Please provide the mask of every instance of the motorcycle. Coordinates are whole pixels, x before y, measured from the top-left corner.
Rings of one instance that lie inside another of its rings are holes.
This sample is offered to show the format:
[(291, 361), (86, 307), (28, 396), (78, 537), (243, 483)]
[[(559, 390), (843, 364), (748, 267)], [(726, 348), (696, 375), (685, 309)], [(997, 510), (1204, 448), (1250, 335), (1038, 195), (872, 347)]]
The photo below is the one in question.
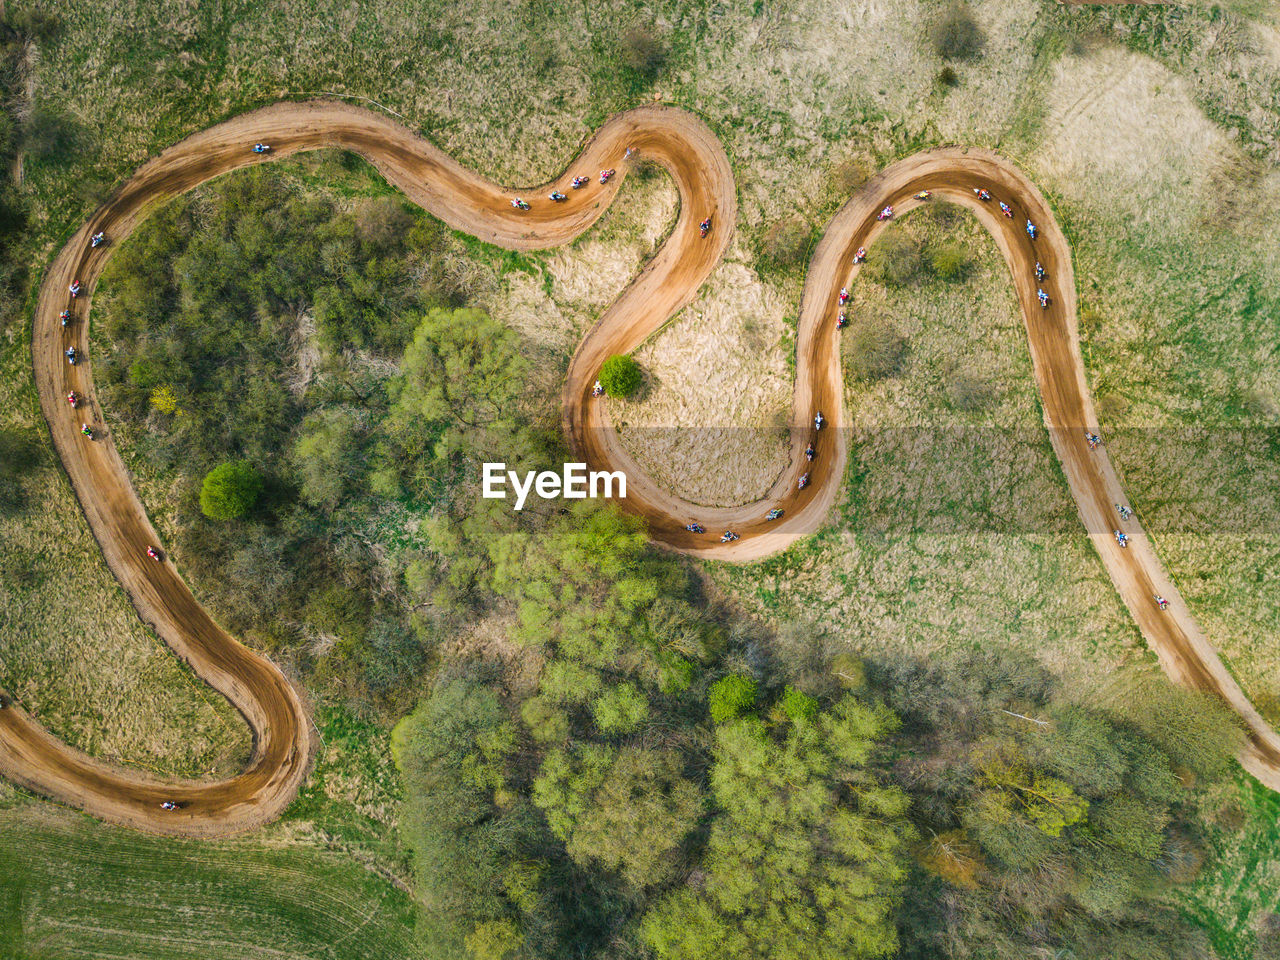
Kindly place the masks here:
[(158, 562), (162, 559), (158, 550), (152, 546), (148, 546), (146, 552), (148, 557)]
[(548, 195), (550, 200), (554, 202), (561, 202), (567, 199), (566, 195), (558, 191), (554, 191)]
[(866, 261), (866, 251), (864, 247), (860, 247), (855, 253), (853, 257), (853, 264), (856, 265)]
[(105, 236), (104, 232), (99, 232), (91, 237), (91, 248), (96, 248), (102, 244), (105, 240)]
[(730, 531), (726, 531), (720, 538), (720, 543), (726, 543), (735, 541), (739, 539), (739, 535)]
[(69, 310), (62, 310), (59, 315), (60, 322), (63, 327), (67, 327), (71, 321), (71, 314)]
[(1012, 219), (1013, 215), (1012, 209), (1005, 203), (1002, 200), (999, 204), (1001, 210), (1005, 217)]
[(82, 285), (78, 280), (72, 282), (69, 286), (70, 295), (73, 299), (77, 297)]
[(510, 202), (513, 208), (526, 211), (530, 209), (530, 205), (527, 202), (520, 198), (515, 198)]
[(1046, 277), (1046, 272), (1041, 264), (1037, 261), (1035, 265), (1035, 277), (1037, 281), (1043, 281)]
[(64, 353), (70, 365), (75, 366), (78, 361), (78, 354), (75, 348), (71, 347)]
[(91, 426), (87, 424), (83, 424), (81, 430), (82, 435), (90, 440), (94, 440), (94, 432)]
[(799, 477), (798, 482), (798, 489), (801, 490), (808, 486), (810, 474), (807, 472)]
[(185, 802), (165, 801), (160, 804), (161, 809), (172, 812), (181, 809), (186, 806)]
[(594, 384), (592, 390), (592, 397), (597, 398), (604, 394), (604, 389), (600, 381), (598, 379)]
[(1133, 513), (1131, 509), (1122, 504), (1116, 503), (1115, 506), (1118, 513), (1123, 521), (1127, 521), (1132, 518)]
[(79, 406), (80, 398), (79, 396), (75, 391), (71, 391), (67, 396), (67, 401), (73, 410)]
[(1169, 605), (1168, 601), (1160, 595), (1154, 595), (1154, 599), (1159, 609), (1163, 611), (1167, 609)]
[(1028, 219), (1026, 222), (1026, 231), (1032, 241), (1036, 240), (1038, 236), (1038, 231), (1036, 226)]
[(765, 516), (765, 521), (773, 521), (783, 516), (784, 510), (780, 508), (773, 508)]
[(991, 199), (991, 195), (986, 189), (974, 188), (974, 192), (980, 201), (986, 202)]
[(1086, 431), (1085, 436), (1086, 441), (1090, 449), (1096, 449), (1100, 442), (1100, 437), (1096, 434)]
[(1037, 296), (1042, 307), (1046, 309), (1050, 303), (1050, 299), (1046, 293), (1041, 289), (1037, 291)]
[(825, 419), (819, 410), (815, 416), (814, 421), (815, 430), (821, 431)]
[(846, 288), (842, 287), (839, 293), (839, 304), (842, 306), (846, 304), (850, 297), (849, 291)]
[(932, 195), (930, 190), (925, 190), (915, 194), (912, 198), (918, 201), (926, 201), (930, 199)]
[(813, 443), (809, 443), (805, 450), (805, 456), (807, 461), (812, 462), (817, 454)]
[(1127, 548), (1128, 544), (1128, 536), (1120, 530), (1115, 530), (1113, 533), (1118, 544), (1122, 548)]
[(685, 526), (686, 531), (697, 534), (701, 534), (705, 533), (705, 527), (701, 524), (697, 522), (693, 522)]
[(893, 216), (893, 207), (888, 204), (877, 216), (877, 221), (885, 221), (891, 219)]
[(599, 181), (601, 185), (605, 184), (614, 176), (616, 171), (612, 168), (607, 170), (601, 170), (599, 176)]
[(265, 154), (271, 151), (272, 148), (268, 145), (261, 143), (255, 143), (252, 149), (254, 154)]
[(711, 227), (711, 217), (708, 217), (699, 224), (700, 235), (702, 238), (706, 238), (710, 231)]
[(836, 323), (838, 329), (843, 329), (847, 323), (847, 317), (845, 312), (842, 310), (838, 312)]
[(571, 182), (571, 187), (576, 190), (581, 188), (589, 182), (590, 178), (586, 176), (575, 176)]

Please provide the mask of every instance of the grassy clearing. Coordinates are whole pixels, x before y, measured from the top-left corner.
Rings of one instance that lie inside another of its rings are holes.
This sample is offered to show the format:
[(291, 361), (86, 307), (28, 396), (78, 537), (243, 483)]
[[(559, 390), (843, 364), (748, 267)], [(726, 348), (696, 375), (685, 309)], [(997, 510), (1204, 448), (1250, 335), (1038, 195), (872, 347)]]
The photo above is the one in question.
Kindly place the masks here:
[(880, 657), (1002, 642), (1030, 648), (1051, 667), (1091, 685), (1122, 664), (1147, 656), (1085, 538), (1077, 532), (1074, 509), (1043, 428), (1020, 314), (995, 244), (970, 216), (927, 207), (906, 217), (898, 228), (925, 256), (947, 242), (960, 242), (971, 260), (962, 280), (943, 281), (924, 274), (904, 287), (885, 287), (862, 273), (852, 289), (849, 336), (862, 324), (885, 323), (906, 340), (906, 356), (897, 374), (872, 382), (849, 382), (845, 395), (855, 435), (840, 521), (783, 555), (748, 568), (716, 567), (715, 578), (746, 605), (774, 619), (830, 623), (863, 656)]
[(1250, 778), (1242, 776), (1234, 782), (1225, 786), (1217, 822), (1208, 830), (1208, 842), (1214, 856), (1187, 897), (1184, 909), (1209, 931), (1215, 949), (1224, 960), (1253, 960), (1254, 928), (1262, 916), (1280, 909), (1280, 863), (1275, 855), (1280, 843), (1280, 797), (1262, 787)]
[(324, 850), (261, 841), (221, 842), (174, 841), (103, 826), (78, 815), (20, 801), (0, 811), (0, 954), (7, 960), (68, 960), (72, 958), (144, 958), (148, 960), (284, 958), (409, 958), (421, 956), (413, 937), (414, 909), (407, 895), (390, 882)]

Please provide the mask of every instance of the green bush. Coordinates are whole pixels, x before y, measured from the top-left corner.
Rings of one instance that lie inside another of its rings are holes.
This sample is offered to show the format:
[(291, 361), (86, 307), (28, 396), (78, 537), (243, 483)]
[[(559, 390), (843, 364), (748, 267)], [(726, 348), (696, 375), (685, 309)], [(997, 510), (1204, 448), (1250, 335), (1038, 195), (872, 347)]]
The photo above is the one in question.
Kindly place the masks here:
[(955, 70), (949, 66), (944, 66), (937, 76), (937, 81), (939, 85), (945, 88), (956, 88), (959, 84), (959, 77)]
[(962, 278), (968, 271), (970, 263), (964, 244), (952, 241), (942, 243), (931, 249), (929, 256), (930, 266), (934, 274), (940, 278), (947, 280), (954, 280)]
[(757, 684), (754, 679), (738, 674), (732, 674), (724, 677), (712, 685), (709, 694), (709, 708), (712, 719), (718, 723), (732, 719), (753, 708), (757, 694)]
[(608, 358), (603, 364), (599, 379), (604, 390), (610, 397), (623, 398), (630, 396), (641, 384), (643, 375), (638, 363), (630, 355), (615, 355)]
[(944, 60), (966, 61), (975, 59), (981, 55), (985, 42), (985, 36), (967, 6), (961, 3), (954, 3), (943, 15), (933, 28), (932, 37), (935, 52)]
[(875, 242), (873, 251), (864, 268), (869, 278), (888, 286), (905, 286), (919, 275), (923, 261), (917, 242), (897, 227), (890, 229)]
[(234, 461), (221, 464), (209, 472), (204, 478), (199, 496), (201, 511), (209, 518), (222, 521), (242, 518), (252, 509), (263, 489), (263, 478), (253, 466), (243, 461)]
[(812, 720), (818, 713), (819, 704), (817, 700), (788, 685), (785, 689), (781, 702), (784, 711), (792, 721), (807, 720)]
[(843, 343), (843, 358), (847, 373), (854, 381), (871, 382), (891, 377), (899, 371), (906, 356), (906, 342), (888, 322), (874, 319), (869, 322), (855, 322), (852, 330), (846, 333)]

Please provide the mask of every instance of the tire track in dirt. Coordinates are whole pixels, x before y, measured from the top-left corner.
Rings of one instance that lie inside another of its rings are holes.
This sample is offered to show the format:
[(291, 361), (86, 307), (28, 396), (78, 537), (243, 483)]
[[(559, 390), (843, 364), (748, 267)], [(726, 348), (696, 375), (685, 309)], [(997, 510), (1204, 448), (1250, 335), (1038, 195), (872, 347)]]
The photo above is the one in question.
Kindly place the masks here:
[[(563, 388), (563, 423), (570, 446), (594, 469), (623, 469), (628, 475), (627, 509), (645, 518), (655, 542), (700, 557), (747, 561), (773, 554), (822, 524), (839, 491), (849, 448), (843, 424), (835, 294), (853, 276), (852, 252), (880, 234), (874, 214), (886, 203), (905, 213), (921, 189), (971, 208), (995, 239), (1009, 266), (1022, 309), (1047, 428), (1088, 533), (1142, 633), (1174, 681), (1216, 693), (1241, 715), (1250, 731), (1242, 763), (1267, 786), (1280, 790), (1280, 741), (1232, 679), (1160, 566), (1146, 535), (1131, 521), (1130, 548), (1121, 551), (1111, 536), (1113, 503), (1125, 499), (1105, 450), (1089, 451), (1083, 431), (1098, 430), (1077, 340), (1075, 287), (1068, 245), (1041, 193), (1009, 161), (988, 152), (941, 149), (918, 154), (888, 168), (862, 188), (834, 218), (814, 253), (800, 305), (791, 464), (763, 502), (729, 508), (698, 508), (657, 487), (630, 459), (591, 388), (604, 357), (632, 350), (688, 303), (724, 255), (736, 220), (736, 186), (724, 150), (703, 121), (680, 109), (652, 105), (619, 114), (599, 129), (565, 171), (548, 184), (516, 191), (493, 184), (392, 121), (363, 108), (327, 101), (275, 104), (194, 134), (140, 168), (77, 232), (52, 262), (41, 289), (32, 334), (33, 373), (53, 443), (109, 567), (142, 618), (196, 673), (235, 705), (253, 732), (254, 751), (244, 772), (221, 782), (166, 782), (104, 763), (59, 742), (17, 706), (0, 710), (0, 774), (25, 787), (113, 822), (171, 835), (212, 836), (249, 830), (277, 816), (295, 795), (308, 770), (314, 737), (302, 700), (277, 667), (227, 634), (197, 602), (171, 562), (148, 560), (145, 547), (159, 542), (108, 431), (91, 443), (78, 434), (82, 420), (102, 421), (87, 355), (87, 321), (93, 288), (113, 249), (155, 205), (217, 176), (265, 159), (248, 149), (255, 140), (272, 144), (272, 158), (326, 147), (359, 152), (412, 201), (457, 229), (512, 250), (544, 249), (568, 243), (605, 212), (626, 175), (625, 150), (665, 167), (681, 194), (680, 218), (656, 255), (582, 338)], [(972, 195), (980, 185), (1013, 206), (1016, 219), (1008, 221)], [(1031, 267), (1037, 259), (1048, 269), (1049, 309), (1040, 309)], [(85, 398), (82, 411), (70, 411), (63, 397), (73, 388)], [(762, 514), (773, 505), (786, 510), (782, 519), (766, 526)], [(682, 528), (694, 516), (710, 527), (698, 537)], [(70, 368), (62, 354), (73, 345), (87, 358)], [(516, 211), (508, 202), (517, 193), (530, 199), (532, 210)], [(606, 186), (594, 180), (597, 170), (612, 167), (619, 172)], [(1034, 245), (1021, 229), (1028, 217), (1041, 228)], [(590, 186), (574, 191), (568, 182), (577, 173), (593, 177)], [(104, 229), (112, 243), (94, 250), (88, 239)], [(742, 539), (721, 545), (715, 532), (732, 528)], [(813, 465), (805, 464), (803, 448), (811, 438), (818, 449)], [(57, 314), (69, 306), (77, 318), (63, 329)], [(814, 433), (812, 419), (820, 409), (830, 426)], [(699, 237), (698, 222), (713, 217), (711, 236)], [(812, 482), (798, 492), (795, 479), (808, 468)], [(561, 204), (544, 199), (552, 188), (569, 195)], [(1155, 608), (1155, 592), (1171, 601), (1167, 612)], [(81, 297), (69, 300), (68, 284), (80, 280)], [(159, 809), (165, 799), (183, 804), (175, 813)]]

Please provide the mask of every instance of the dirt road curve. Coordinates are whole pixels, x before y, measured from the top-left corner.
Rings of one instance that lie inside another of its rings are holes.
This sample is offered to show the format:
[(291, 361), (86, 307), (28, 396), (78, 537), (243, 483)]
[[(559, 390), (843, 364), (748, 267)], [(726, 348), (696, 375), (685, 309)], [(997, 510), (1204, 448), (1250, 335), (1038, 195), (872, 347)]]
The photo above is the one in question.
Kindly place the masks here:
[[(170, 563), (148, 559), (145, 547), (159, 542), (105, 426), (92, 443), (78, 433), (82, 422), (104, 423), (93, 389), (91, 358), (72, 368), (63, 357), (68, 346), (87, 353), (87, 314), (94, 285), (114, 247), (141, 221), (150, 207), (223, 173), (264, 159), (249, 150), (258, 140), (272, 145), (271, 157), (331, 146), (359, 152), (413, 201), (456, 228), (506, 248), (524, 250), (564, 245), (587, 229), (609, 205), (627, 172), (626, 149), (669, 170), (681, 194), (681, 216), (662, 249), (585, 336), (573, 359), (563, 393), (564, 427), (572, 445), (592, 467), (626, 470), (629, 509), (647, 518), (654, 540), (689, 554), (743, 561), (771, 554), (820, 525), (838, 494), (848, 450), (842, 419), (835, 294), (852, 276), (852, 251), (871, 244), (880, 229), (874, 214), (887, 203), (904, 213), (920, 189), (971, 208), (995, 238), (1008, 263), (1021, 302), (1048, 429), (1089, 534), (1142, 632), (1174, 680), (1222, 695), (1248, 723), (1251, 741), (1241, 760), (1263, 783), (1280, 790), (1280, 740), (1253, 709), (1191, 617), (1136, 523), (1129, 522), (1130, 547), (1122, 551), (1111, 536), (1114, 502), (1125, 500), (1104, 449), (1089, 451), (1083, 432), (1097, 429), (1077, 342), (1075, 288), (1068, 246), (1043, 197), (1012, 163), (990, 153), (949, 149), (922, 153), (889, 168), (862, 189), (836, 217), (815, 252), (802, 299), (798, 338), (792, 466), (763, 502), (734, 508), (700, 509), (661, 490), (631, 461), (590, 389), (605, 356), (633, 349), (689, 301), (725, 252), (736, 218), (736, 189), (726, 155), (706, 124), (685, 111), (657, 106), (632, 110), (607, 121), (563, 174), (550, 184), (518, 190), (493, 185), (392, 121), (360, 108), (326, 101), (278, 104), (231, 120), (185, 139), (140, 169), (77, 233), (54, 260), (42, 288), (33, 327), (33, 367), (41, 403), (57, 451), (110, 568), (142, 617), (196, 672), (240, 709), (254, 733), (254, 756), (242, 775), (217, 783), (165, 783), (98, 762), (55, 740), (16, 705), (0, 711), (0, 775), (107, 820), (159, 833), (207, 836), (244, 831), (275, 817), (293, 797), (307, 770), (314, 735), (296, 690), (272, 663), (237, 643), (209, 617)], [(1031, 269), (1037, 258), (1047, 270), (1051, 307), (1041, 310)], [(1014, 207), (1013, 220), (973, 195), (979, 185)], [(73, 388), (85, 398), (80, 411), (71, 411), (64, 399)], [(784, 518), (766, 526), (762, 515), (773, 505), (785, 509)], [(1042, 231), (1034, 245), (1022, 230), (1028, 216)], [(694, 516), (709, 527), (705, 536), (683, 530)], [(574, 191), (568, 181), (576, 174), (592, 176), (590, 185)], [(88, 239), (101, 229), (111, 242), (93, 251)], [(710, 237), (700, 238), (697, 224), (708, 215), (714, 220)], [(742, 538), (725, 546), (717, 535), (729, 528)], [(532, 204), (528, 212), (510, 207), (517, 193)], [(810, 439), (818, 449), (812, 466), (802, 456)], [(796, 478), (808, 468), (812, 482), (797, 493)], [(605, 186), (595, 176), (604, 167), (618, 172)], [(816, 433), (811, 422), (820, 409), (828, 424)], [(568, 194), (561, 204), (546, 199), (552, 188)], [(69, 307), (74, 321), (63, 329), (58, 314)], [(1162, 613), (1152, 599), (1157, 592), (1171, 602)], [(82, 283), (78, 299), (67, 293), (73, 279)], [(177, 811), (160, 810), (165, 799), (182, 804)]]

